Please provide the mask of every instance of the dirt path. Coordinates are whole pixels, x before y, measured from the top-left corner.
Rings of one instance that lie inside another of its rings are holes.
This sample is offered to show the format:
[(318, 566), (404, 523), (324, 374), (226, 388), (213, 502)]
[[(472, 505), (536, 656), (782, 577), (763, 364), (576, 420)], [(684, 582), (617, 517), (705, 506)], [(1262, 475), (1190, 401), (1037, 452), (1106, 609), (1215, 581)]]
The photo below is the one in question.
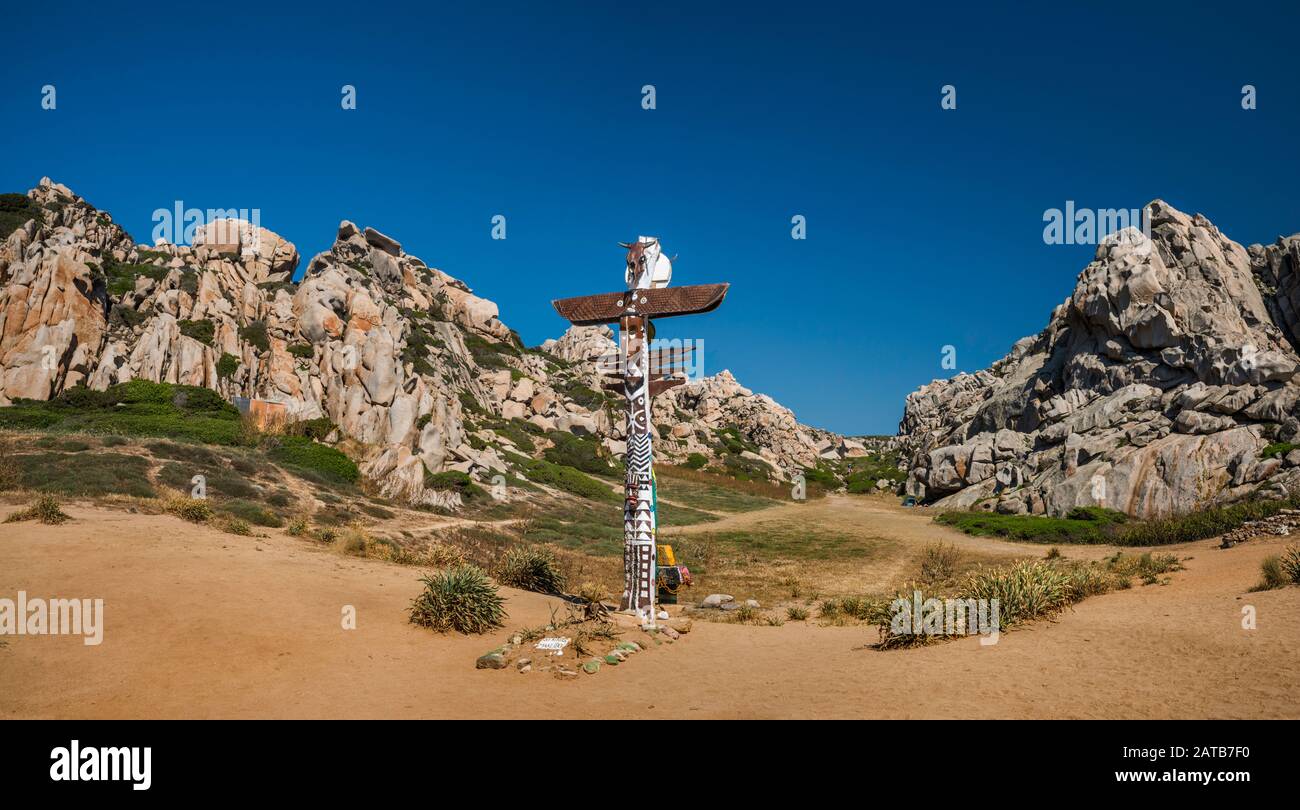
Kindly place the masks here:
[[(1223, 552), (1207, 540), (1173, 550), (1191, 558), (1168, 586), (1143, 586), (1087, 600), (1057, 621), (1006, 634), (992, 647), (971, 639), (909, 651), (878, 652), (863, 647), (875, 638), (870, 627), (819, 627), (802, 623), (763, 627), (702, 623), (678, 643), (639, 654), (626, 664), (569, 682), (541, 674), (473, 670), (474, 657), (502, 642), (515, 628), (545, 624), (556, 600), (504, 588), (511, 617), (507, 629), (483, 638), (439, 636), (406, 623), (405, 609), (418, 590), (416, 569), (342, 556), (280, 534), (263, 540), (231, 536), (174, 519), (73, 505), (74, 522), (61, 526), (6, 524), (0, 544), (0, 597), (97, 597), (105, 599), (105, 640), (97, 648), (72, 637), (20, 636), (0, 648), (0, 717), (1300, 717), (1300, 588), (1249, 594), (1264, 556), (1279, 551), (1285, 539), (1260, 540)], [(872, 521), (872, 528), (914, 541), (985, 542), (936, 527), (923, 514), (827, 499), (816, 520)], [(1242, 630), (1240, 611), (1248, 604), (1257, 610), (1258, 630)], [(341, 629), (343, 606), (357, 608), (357, 630)]]

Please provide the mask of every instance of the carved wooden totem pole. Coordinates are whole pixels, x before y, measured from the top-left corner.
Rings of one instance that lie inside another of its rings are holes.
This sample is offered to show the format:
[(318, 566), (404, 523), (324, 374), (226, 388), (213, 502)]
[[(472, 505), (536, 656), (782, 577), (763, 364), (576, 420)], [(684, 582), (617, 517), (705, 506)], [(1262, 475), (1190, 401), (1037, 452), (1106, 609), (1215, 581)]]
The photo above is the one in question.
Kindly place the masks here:
[(655, 480), (652, 467), (654, 427), (651, 420), (653, 396), (686, 381), (681, 372), (686, 351), (658, 352), (652, 350), (654, 330), (650, 319), (708, 312), (719, 307), (729, 287), (727, 283), (668, 288), (672, 263), (662, 252), (657, 237), (641, 237), (634, 243), (619, 243), (628, 250), (626, 261), (626, 291), (557, 300), (552, 303), (560, 315), (576, 325), (619, 324), (619, 351), (604, 388), (624, 394), (627, 402), (626, 476), (624, 510), (625, 542), (625, 584), (620, 609), (635, 612), (647, 627), (655, 625), (657, 584)]

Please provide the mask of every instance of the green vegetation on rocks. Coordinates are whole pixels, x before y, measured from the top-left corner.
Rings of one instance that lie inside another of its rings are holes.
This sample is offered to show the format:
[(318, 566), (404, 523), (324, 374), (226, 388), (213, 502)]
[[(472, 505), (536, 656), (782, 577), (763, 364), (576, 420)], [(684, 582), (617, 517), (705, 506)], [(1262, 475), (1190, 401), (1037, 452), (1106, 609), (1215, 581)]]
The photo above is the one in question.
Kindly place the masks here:
[(232, 377), (238, 368), (240, 362), (238, 358), (228, 353), (223, 353), (216, 366), (217, 374), (220, 379), (228, 379)]
[(462, 471), (452, 470), (436, 473), (429, 472), (426, 467), (424, 478), (424, 483), (427, 488), (437, 490), (458, 492), (466, 500), (478, 497), (485, 494), (484, 490), (479, 486), (470, 475)]
[(44, 213), (39, 205), (22, 193), (6, 193), (0, 195), (0, 240), (5, 239), (29, 220), (35, 219), (38, 226), (44, 222)]
[(214, 325), (211, 321), (203, 320), (180, 320), (178, 324), (181, 334), (199, 341), (210, 346), (214, 337)]
[(252, 321), (239, 330), (239, 335), (242, 339), (262, 352), (268, 351), (270, 347), (269, 338), (266, 326), (264, 322), (259, 320)]
[(108, 294), (114, 297), (119, 297), (135, 290), (138, 277), (146, 277), (155, 281), (161, 281), (168, 273), (167, 268), (150, 264), (134, 264), (118, 262), (110, 258), (104, 258), (101, 270)]

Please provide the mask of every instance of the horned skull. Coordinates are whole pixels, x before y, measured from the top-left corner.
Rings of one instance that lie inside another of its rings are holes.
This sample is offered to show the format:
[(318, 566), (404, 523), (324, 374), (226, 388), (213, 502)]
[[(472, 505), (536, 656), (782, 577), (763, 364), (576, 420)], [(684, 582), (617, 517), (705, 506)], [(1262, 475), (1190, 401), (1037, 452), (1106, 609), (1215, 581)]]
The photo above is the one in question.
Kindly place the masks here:
[(657, 238), (641, 236), (636, 242), (630, 243), (619, 242), (620, 246), (628, 250), (626, 257), (626, 279), (628, 289), (642, 289), (651, 287), (651, 276), (661, 253), (661, 247)]

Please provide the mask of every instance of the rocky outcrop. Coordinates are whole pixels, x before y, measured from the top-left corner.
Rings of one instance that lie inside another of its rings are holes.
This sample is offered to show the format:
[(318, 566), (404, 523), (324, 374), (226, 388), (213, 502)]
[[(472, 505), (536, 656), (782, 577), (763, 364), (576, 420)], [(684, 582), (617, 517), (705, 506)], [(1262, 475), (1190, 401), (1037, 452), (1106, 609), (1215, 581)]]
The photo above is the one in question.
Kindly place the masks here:
[[(228, 397), (251, 397), (282, 403), (293, 419), (329, 418), (382, 495), (453, 509), (460, 495), (426, 486), (428, 474), (454, 470), (469, 473), (485, 483), (511, 468), (511, 455), (521, 452), (520, 428), (538, 438), (528, 441), (539, 451), (554, 441), (554, 431), (599, 438), (611, 453), (623, 452), (624, 419), (601, 392), (595, 359), (616, 350), (611, 329), (577, 327), (536, 349), (527, 349), (501, 320), (495, 303), (475, 295), (466, 284), (404, 251), (399, 241), (375, 229), (342, 221), (330, 249), (311, 258), (299, 283), (291, 281), (300, 261), (296, 246), (266, 228), (237, 219), (220, 219), (197, 229), (191, 245), (137, 245), (109, 217), (63, 186), (44, 179), (27, 196), (42, 212), (0, 244), (0, 406), (21, 398), (45, 399), (79, 383), (99, 390), (131, 378), (209, 387)], [(662, 395), (656, 405), (660, 457), (680, 462), (696, 451), (714, 458), (720, 451), (719, 431), (732, 431), (751, 457), (778, 478), (821, 459), (852, 453), (841, 436), (799, 425), (793, 414), (766, 396), (754, 395), (725, 371)]]
[(758, 447), (756, 451), (750, 451), (753, 461), (765, 464), (787, 477), (799, 468), (815, 466), (819, 458), (843, 456), (843, 437), (800, 424), (792, 412), (766, 395), (756, 394), (741, 385), (729, 371), (724, 370), (715, 375), (670, 390), (656, 399), (654, 405), (654, 422), (661, 427), (663, 453), (671, 459), (683, 458), (694, 452), (711, 454), (717, 431), (732, 427)]
[(1300, 476), (1286, 462), (1259, 458), (1268, 443), (1294, 441), (1300, 433), (1295, 413), (1300, 363), (1293, 338), (1300, 333), (1297, 236), (1248, 250), (1231, 241), (1201, 215), (1189, 216), (1157, 200), (1151, 206), (1151, 239), (1131, 230), (1107, 238), (1079, 277), (1073, 295), (1054, 310), (1044, 331), (1016, 342), (1008, 355), (985, 370), (930, 383), (908, 396), (899, 430), (910, 461), (906, 491), (941, 507), (1060, 514), (1075, 506), (1098, 505), (1145, 517), (1173, 514), (1265, 486), (1275, 491)]

